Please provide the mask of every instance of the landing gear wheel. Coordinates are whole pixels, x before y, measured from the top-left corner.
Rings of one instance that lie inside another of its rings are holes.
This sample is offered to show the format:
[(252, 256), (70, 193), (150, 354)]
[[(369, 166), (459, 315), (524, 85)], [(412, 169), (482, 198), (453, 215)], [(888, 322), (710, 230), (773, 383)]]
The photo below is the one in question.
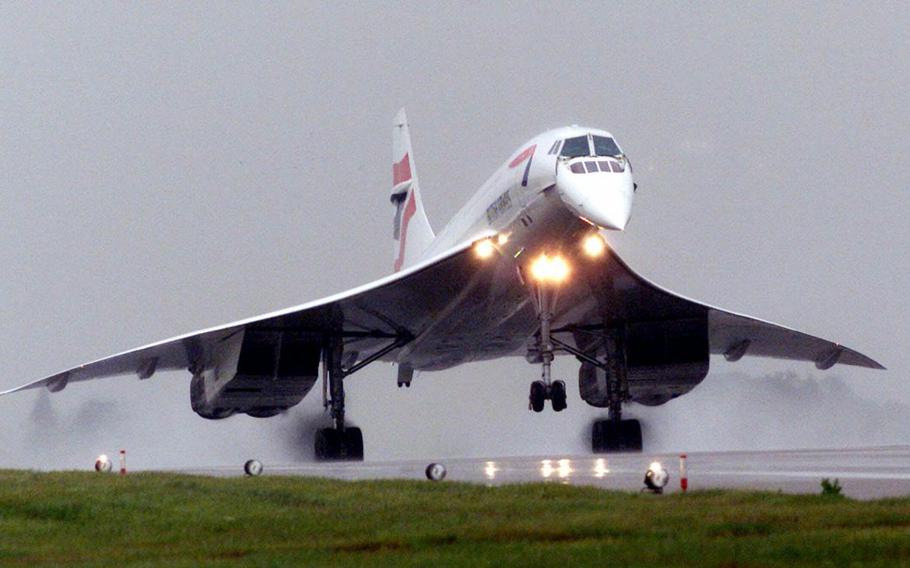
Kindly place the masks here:
[(636, 452), (642, 452), (642, 439), (641, 426), (639, 420), (624, 420), (618, 421), (609, 419), (595, 422), (592, 429), (592, 452), (597, 453)]
[(529, 408), (535, 412), (541, 412), (544, 408), (547, 395), (547, 389), (544, 382), (539, 380), (531, 383), (529, 398)]
[(564, 381), (558, 380), (552, 383), (550, 395), (552, 407), (555, 412), (559, 412), (567, 408), (566, 397), (566, 386)]
[(333, 428), (318, 429), (315, 435), (315, 443), (314, 447), (316, 461), (322, 461), (334, 460), (339, 458), (341, 445), (341, 433)]
[(343, 437), (344, 441), (345, 457), (343, 458), (352, 461), (363, 461), (363, 439), (361, 429), (356, 427), (349, 427), (345, 429)]
[(360, 428), (352, 427), (346, 427), (343, 432), (333, 428), (325, 428), (317, 431), (315, 437), (315, 457), (317, 461), (333, 461), (337, 460), (358, 461), (363, 461), (363, 438)]

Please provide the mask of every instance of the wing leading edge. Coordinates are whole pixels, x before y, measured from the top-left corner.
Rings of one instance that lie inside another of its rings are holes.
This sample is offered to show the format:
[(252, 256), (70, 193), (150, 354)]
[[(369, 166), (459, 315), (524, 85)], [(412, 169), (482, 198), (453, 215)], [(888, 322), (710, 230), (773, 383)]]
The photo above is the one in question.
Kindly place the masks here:
[[(141, 379), (150, 378), (156, 371), (187, 370), (194, 374), (210, 363), (208, 353), (241, 331), (269, 331), (290, 332), (312, 338), (340, 335), (345, 339), (344, 359), (352, 366), (389, 347), (393, 341), (403, 346), (432, 319), (432, 315), (443, 308), (449, 294), (437, 292), (459, 284), (450, 282), (455, 274), (474, 274), (475, 281), (483, 271), (468, 270), (470, 243), (465, 243), (424, 262), (366, 285), (329, 297), (278, 311), (182, 335), (99, 359), (2, 392), (0, 396), (44, 386), (53, 392), (60, 391), (70, 383), (102, 378), (134, 374)], [(449, 278), (449, 286), (441, 285)]]
[(680, 321), (707, 316), (709, 348), (712, 354), (722, 355), (729, 361), (736, 361), (745, 356), (752, 356), (813, 362), (820, 369), (827, 369), (836, 364), (848, 365), (874, 369), (885, 369), (881, 364), (869, 357), (838, 343), (804, 333), (785, 326), (729, 311), (682, 296), (653, 283), (630, 268), (618, 254), (610, 247), (607, 261), (587, 273), (588, 287), (583, 293), (599, 299), (596, 305), (592, 302), (584, 313), (562, 323), (570, 328), (577, 324), (595, 326), (614, 318), (626, 321)]
[[(2, 395), (43, 386), (56, 393), (71, 382), (133, 374), (144, 380), (158, 371), (186, 369), (195, 374), (211, 362), (206, 355), (241, 331), (293, 333), (315, 340), (333, 335), (345, 338), (343, 357), (350, 368), (375, 359), (407, 361), (414, 369), (445, 369), (466, 362), (525, 354), (528, 339), (536, 333), (537, 323), (529, 296), (508, 257), (481, 264), (470, 251), (471, 243), (465, 243), (414, 267), (337, 295), (274, 312), (191, 333), (105, 357), (0, 393)], [(884, 370), (878, 362), (850, 348), (790, 328), (695, 301), (666, 290), (633, 271), (611, 248), (603, 263), (585, 268), (561, 293), (555, 324), (564, 331), (609, 327), (621, 322), (682, 322), (706, 318), (710, 351), (732, 361), (748, 356), (810, 361), (822, 370), (838, 364)], [(580, 349), (579, 341), (565, 338)]]

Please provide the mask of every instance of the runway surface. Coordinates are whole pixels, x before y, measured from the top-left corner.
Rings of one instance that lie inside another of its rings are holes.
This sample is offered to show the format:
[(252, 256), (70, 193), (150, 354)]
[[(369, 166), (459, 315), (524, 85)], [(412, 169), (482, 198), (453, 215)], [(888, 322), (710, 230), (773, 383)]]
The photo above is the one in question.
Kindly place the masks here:
[[(802, 450), (755, 452), (720, 452), (688, 453), (687, 458), (688, 490), (726, 488), (768, 490), (792, 493), (819, 493), (821, 478), (839, 479), (845, 495), (860, 499), (870, 499), (910, 495), (910, 446), (866, 449), (834, 450)], [(264, 475), (296, 475), (326, 477), (348, 480), (383, 479), (425, 479), (425, 467), (432, 462), (442, 463), (447, 469), (446, 481), (462, 481), (493, 485), (513, 483), (542, 482), (597, 486), (606, 489), (635, 491), (643, 487), (644, 473), (652, 462), (661, 462), (672, 476), (665, 492), (680, 491), (680, 455), (643, 453), (596, 456), (564, 456), (512, 457), (481, 459), (439, 459), (427, 461), (307, 463), (286, 465), (264, 463)], [(185, 473), (225, 476), (243, 475), (242, 464), (232, 467), (181, 469)]]

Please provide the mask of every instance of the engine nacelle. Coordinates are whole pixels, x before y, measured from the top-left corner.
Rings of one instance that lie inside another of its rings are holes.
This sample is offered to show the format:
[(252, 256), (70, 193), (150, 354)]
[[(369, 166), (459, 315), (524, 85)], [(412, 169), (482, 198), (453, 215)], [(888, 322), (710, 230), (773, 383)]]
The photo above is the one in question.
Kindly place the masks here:
[[(632, 323), (627, 329), (625, 341), (625, 359), (627, 379), (627, 396), (623, 399), (651, 406), (657, 406), (690, 391), (704, 379), (709, 370), (709, 345), (707, 317), (680, 320)], [(601, 408), (608, 407), (609, 401), (607, 371), (588, 362), (583, 362), (579, 371), (579, 391), (582, 399), (590, 405)], [(598, 358), (603, 360), (605, 351), (602, 346), (598, 352)], [(591, 352), (593, 345), (588, 344), (586, 351)]]
[(205, 353), (205, 363), (191, 381), (190, 396), (192, 409), (199, 415), (208, 419), (222, 419), (238, 412), (258, 417), (273, 416), (299, 403), (317, 381), (321, 344), (304, 335), (290, 332), (243, 329), (219, 342)]

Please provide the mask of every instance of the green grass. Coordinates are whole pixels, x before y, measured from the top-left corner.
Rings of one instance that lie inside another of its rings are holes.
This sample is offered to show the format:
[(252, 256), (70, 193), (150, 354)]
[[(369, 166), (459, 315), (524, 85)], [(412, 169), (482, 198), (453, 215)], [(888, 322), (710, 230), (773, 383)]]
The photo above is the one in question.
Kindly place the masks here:
[(41, 473), (0, 471), (0, 565), (69, 564), (268, 565), (329, 564), (420, 566), (439, 563), (472, 566), (526, 565), (697, 566), (892, 565), (910, 564), (910, 498), (860, 502), (839, 497), (717, 491), (661, 496), (546, 484), (488, 487), (467, 484), (396, 481), (347, 482), (295, 477), (273, 477), (220, 479), (166, 474), (131, 474), (125, 477), (87, 473)]

